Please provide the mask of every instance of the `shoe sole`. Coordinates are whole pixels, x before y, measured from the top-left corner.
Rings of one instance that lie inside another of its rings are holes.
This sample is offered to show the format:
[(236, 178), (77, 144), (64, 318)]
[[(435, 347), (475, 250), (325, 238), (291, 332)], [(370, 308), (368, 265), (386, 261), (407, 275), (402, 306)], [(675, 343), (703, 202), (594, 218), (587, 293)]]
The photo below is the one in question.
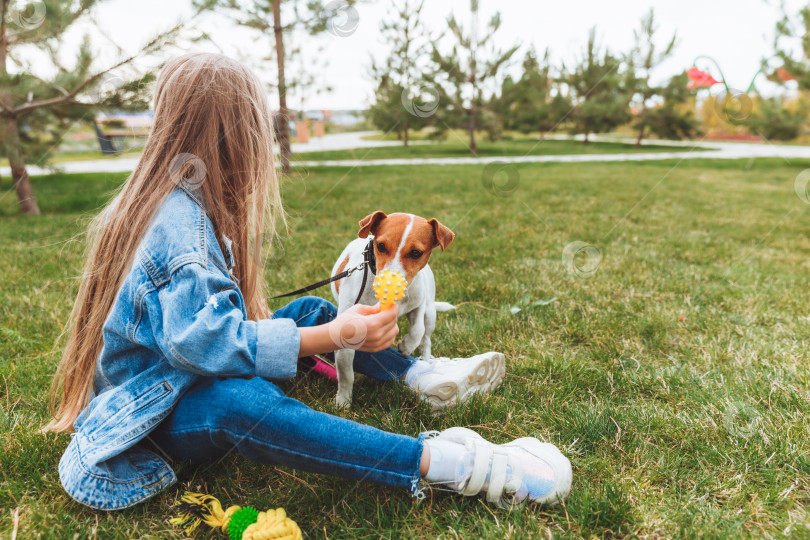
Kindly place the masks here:
[(501, 352), (482, 357), (470, 375), (457, 381), (446, 381), (424, 389), (420, 391), (424, 400), (428, 402), (434, 412), (454, 405), (463, 402), (475, 393), (482, 392), (486, 393), (492, 391), (500, 385), (505, 375), (505, 357)]

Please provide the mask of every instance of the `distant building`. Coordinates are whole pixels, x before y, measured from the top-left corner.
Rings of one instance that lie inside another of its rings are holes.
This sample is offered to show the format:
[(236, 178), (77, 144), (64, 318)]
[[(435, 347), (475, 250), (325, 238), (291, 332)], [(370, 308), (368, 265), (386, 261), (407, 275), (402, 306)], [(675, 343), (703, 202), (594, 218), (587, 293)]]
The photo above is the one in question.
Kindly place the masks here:
[[(142, 147), (144, 139), (148, 136), (154, 121), (154, 113), (150, 111), (132, 113), (128, 112), (100, 113), (94, 118), (93, 125), (101, 152), (105, 155), (116, 155), (127, 149)], [(141, 142), (133, 144), (136, 139)]]
[(99, 113), (95, 118), (95, 122), (100, 125), (105, 133), (109, 131), (120, 131), (126, 133), (116, 133), (116, 135), (142, 136), (147, 134), (151, 128), (154, 120), (154, 113), (150, 111), (142, 112), (131, 112)]
[(328, 121), (337, 126), (350, 127), (361, 123), (365, 121), (365, 117), (363, 111), (357, 110), (336, 110), (331, 112), (331, 117)]

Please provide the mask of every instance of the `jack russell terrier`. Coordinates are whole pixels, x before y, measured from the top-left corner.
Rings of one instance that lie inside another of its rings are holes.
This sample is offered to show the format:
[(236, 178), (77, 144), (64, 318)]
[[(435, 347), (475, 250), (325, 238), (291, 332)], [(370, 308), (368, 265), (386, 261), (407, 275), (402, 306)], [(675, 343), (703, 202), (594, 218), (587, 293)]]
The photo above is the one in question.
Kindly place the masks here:
[[(381, 211), (376, 211), (359, 222), (360, 228), (358, 238), (349, 243), (338, 258), (331, 275), (336, 275), (348, 268), (354, 268), (366, 261), (368, 266), (376, 265), (367, 272), (355, 272), (331, 284), (332, 292), (338, 304), (338, 315), (357, 303), (373, 305), (377, 302), (372, 286), (375, 273), (384, 270), (395, 270), (401, 273), (408, 284), (403, 298), (399, 303), (399, 316), (407, 315), (410, 325), (409, 330), (397, 347), (402, 354), (408, 355), (421, 345), (422, 360), (431, 360), (431, 335), (435, 327), (437, 311), (447, 311), (455, 308), (449, 303), (435, 301), (435, 283), (433, 274), (428, 264), (431, 252), (436, 246), (445, 249), (453, 242), (454, 233), (435, 219), (428, 220), (411, 214), (395, 213), (388, 215)], [(338, 381), (337, 405), (344, 406), (350, 405), (354, 378), (353, 366), (354, 349), (342, 349), (335, 352)]]

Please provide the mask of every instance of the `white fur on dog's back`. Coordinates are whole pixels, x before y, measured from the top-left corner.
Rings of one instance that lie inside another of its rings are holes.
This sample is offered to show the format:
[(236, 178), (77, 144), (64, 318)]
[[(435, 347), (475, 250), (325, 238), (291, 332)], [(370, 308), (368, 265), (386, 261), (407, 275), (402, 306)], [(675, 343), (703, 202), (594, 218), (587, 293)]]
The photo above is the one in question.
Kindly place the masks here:
[(441, 312), (450, 311), (456, 309), (456, 306), (453, 305), (447, 302), (435, 302), (434, 304), (437, 312)]

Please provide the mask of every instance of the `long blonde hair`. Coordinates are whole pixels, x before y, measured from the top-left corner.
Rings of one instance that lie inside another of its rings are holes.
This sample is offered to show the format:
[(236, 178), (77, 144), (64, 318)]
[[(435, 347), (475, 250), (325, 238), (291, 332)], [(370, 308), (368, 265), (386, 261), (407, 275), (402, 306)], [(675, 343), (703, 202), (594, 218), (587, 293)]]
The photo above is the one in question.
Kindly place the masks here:
[(218, 54), (194, 53), (171, 60), (161, 71), (156, 84), (154, 123), (137, 166), (111, 203), (92, 222), (89, 229), (88, 254), (78, 294), (65, 331), (68, 337), (51, 391), (52, 419), (44, 430), (68, 431), (89, 400), (93, 385), (96, 362), (103, 344), (102, 328), (134, 259), (134, 254), (156, 210), (178, 182), (193, 177), (196, 190), (206, 202), (206, 209), (222, 248), (222, 234), (231, 239), (235, 263), (234, 273), (244, 298), (248, 317), (253, 320), (269, 317), (260, 255), (263, 235), (274, 238), (276, 217), (283, 217), (272, 149), (272, 119), (265, 90), (260, 81), (239, 62)]

